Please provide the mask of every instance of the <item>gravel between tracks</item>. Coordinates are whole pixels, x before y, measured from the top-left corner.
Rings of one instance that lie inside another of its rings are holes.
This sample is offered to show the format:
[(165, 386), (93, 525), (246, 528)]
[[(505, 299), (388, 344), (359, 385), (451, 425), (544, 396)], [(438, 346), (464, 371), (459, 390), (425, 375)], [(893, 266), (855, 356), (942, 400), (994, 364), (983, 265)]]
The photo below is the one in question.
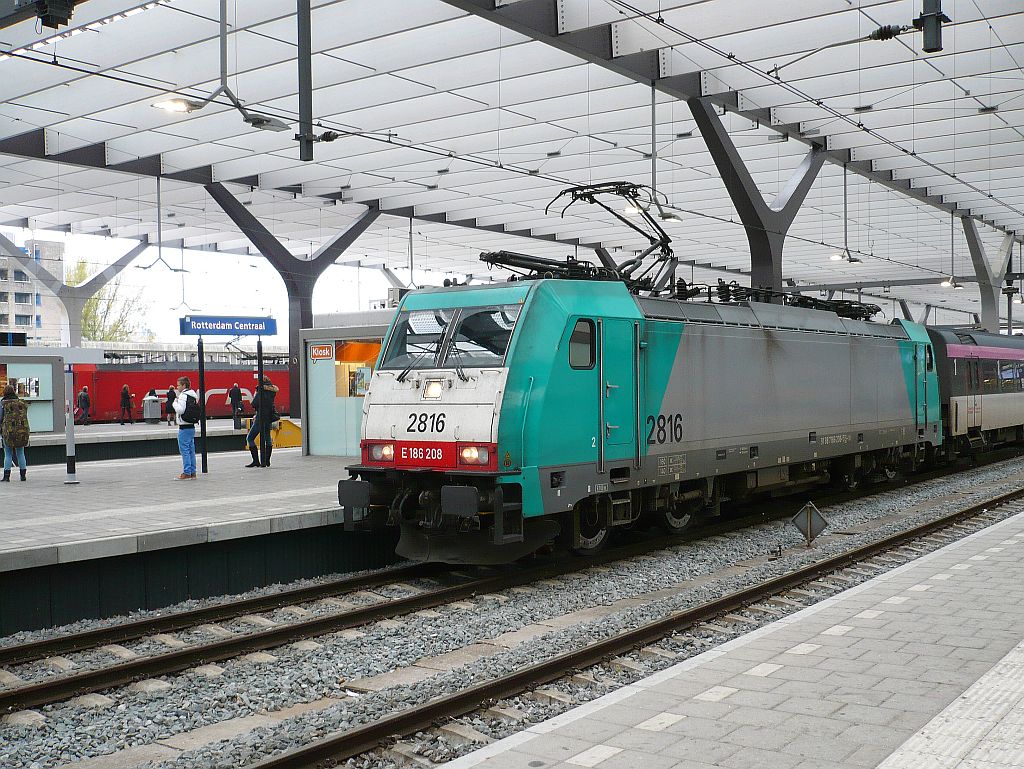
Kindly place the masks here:
[[(553, 585), (537, 584), (528, 592), (510, 592), (510, 601), (478, 600), (473, 610), (443, 607), (436, 617), (413, 615), (402, 618), (400, 626), (372, 625), (358, 640), (339, 634), (318, 639), (323, 648), (310, 652), (286, 647), (272, 651), (279, 658), (273, 663), (228, 662), (223, 677), (208, 680), (192, 673), (166, 677), (175, 686), (155, 695), (140, 695), (121, 689), (111, 692), (115, 706), (92, 711), (61, 703), (43, 709), (47, 722), (35, 728), (0, 726), (0, 765), (40, 769), (141, 744), (223, 720), (330, 697), (344, 696), (346, 680), (381, 673), (537, 622), (591, 606), (648, 593), (758, 555), (799, 543), (799, 535), (777, 522), (747, 529), (741, 537), (719, 537), (659, 553), (658, 559), (644, 558), (613, 564), (556, 580)], [(436, 675), (412, 685), (394, 687), (348, 699), (325, 710), (307, 712), (271, 729), (263, 729), (193, 751), (160, 765), (161, 769), (245, 765), (260, 757), (422, 702), (473, 681), (482, 681), (529, 664), (542, 657), (573, 648), (799, 567), (813, 561), (1018, 487), (1005, 477), (1024, 468), (1020, 459), (1001, 463), (826, 509), (834, 530), (842, 530), (943, 498), (925, 512), (883, 525), (868, 534), (845, 536), (806, 552), (795, 551), (737, 576), (722, 578), (600, 619), (552, 631), (512, 649)], [(351, 766), (385, 767), (388, 759), (361, 758)], [(693, 652), (723, 640), (722, 635), (690, 643)], [(800, 502), (788, 500), (779, 503), (796, 509)]]

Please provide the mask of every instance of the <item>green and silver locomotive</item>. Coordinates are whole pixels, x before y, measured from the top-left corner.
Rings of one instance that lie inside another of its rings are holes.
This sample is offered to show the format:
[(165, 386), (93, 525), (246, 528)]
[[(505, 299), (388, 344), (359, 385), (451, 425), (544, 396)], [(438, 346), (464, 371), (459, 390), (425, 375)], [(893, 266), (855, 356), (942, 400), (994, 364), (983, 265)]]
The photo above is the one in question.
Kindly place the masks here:
[(577, 552), (599, 549), (614, 530), (648, 518), (679, 532), (699, 515), (717, 515), (721, 501), (763, 493), (783, 493), (838, 479), (847, 484), (921, 463), (942, 445), (938, 380), (928, 330), (912, 322), (875, 323), (825, 310), (748, 300), (725, 304), (640, 295), (625, 282), (600, 276), (596, 279), (541, 278), (486, 286), (462, 286), (414, 291), (404, 298), (390, 329), (364, 403), (360, 461), (338, 487), (347, 526), (401, 526), (398, 553), (413, 559), (469, 564), (513, 561), (558, 538)]

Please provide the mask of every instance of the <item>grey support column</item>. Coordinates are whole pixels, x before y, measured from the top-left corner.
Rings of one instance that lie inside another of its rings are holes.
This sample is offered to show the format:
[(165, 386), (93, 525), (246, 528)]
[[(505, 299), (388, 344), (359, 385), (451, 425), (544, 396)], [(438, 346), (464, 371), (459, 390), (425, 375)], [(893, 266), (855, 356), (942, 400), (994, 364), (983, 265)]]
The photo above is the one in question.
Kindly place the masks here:
[(290, 388), (290, 415), (301, 418), (302, 401), (299, 383), (299, 357), (302, 353), (300, 331), (313, 325), (312, 297), (315, 284), (323, 273), (379, 216), (379, 208), (372, 206), (346, 230), (335, 235), (307, 260), (295, 256), (257, 220), (255, 216), (219, 182), (204, 185), (207, 191), (239, 229), (276, 270), (285, 284), (289, 306), (289, 377), (294, 386)]
[(962, 223), (979, 287), (982, 306), (981, 325), (990, 333), (999, 333), (999, 306), (1002, 284), (1006, 274), (1014, 243), (1013, 235), (1007, 232), (993, 260), (989, 259), (979, 234), (975, 220), (962, 216)]
[(817, 145), (812, 148), (771, 204), (766, 204), (749, 171), (724, 126), (712, 102), (705, 97), (695, 97), (687, 101), (699, 129), (746, 231), (751, 251), (751, 286), (767, 288), (777, 291), (783, 287), (782, 274), (782, 256), (786, 234), (812, 185), (825, 159), (825, 154)]
[(102, 290), (136, 258), (150, 246), (146, 237), (121, 257), (79, 286), (69, 286), (63, 282), (62, 277), (54, 276), (39, 263), (16, 247), (14, 243), (0, 234), (0, 248), (6, 256), (19, 264), (57, 297), (64, 307), (69, 319), (69, 344), (72, 348), (81, 346), (82, 338), (82, 317), (86, 303)]

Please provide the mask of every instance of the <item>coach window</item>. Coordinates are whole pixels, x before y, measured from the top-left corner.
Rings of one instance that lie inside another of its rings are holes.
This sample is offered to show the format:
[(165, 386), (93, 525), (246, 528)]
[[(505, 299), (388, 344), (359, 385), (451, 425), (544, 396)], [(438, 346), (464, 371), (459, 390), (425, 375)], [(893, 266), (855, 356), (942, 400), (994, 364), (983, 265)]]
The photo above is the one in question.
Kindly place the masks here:
[(1000, 389), (998, 380), (999, 370), (998, 360), (980, 360), (981, 387), (981, 394), (991, 394), (998, 393)]
[(594, 324), (592, 320), (586, 319), (580, 319), (576, 323), (571, 334), (569, 342), (569, 365), (575, 369), (590, 369), (594, 366), (596, 349)]
[(1000, 392), (1016, 392), (1019, 390), (1018, 369), (1018, 364), (1013, 361), (1002, 361), (999, 363), (1000, 371)]

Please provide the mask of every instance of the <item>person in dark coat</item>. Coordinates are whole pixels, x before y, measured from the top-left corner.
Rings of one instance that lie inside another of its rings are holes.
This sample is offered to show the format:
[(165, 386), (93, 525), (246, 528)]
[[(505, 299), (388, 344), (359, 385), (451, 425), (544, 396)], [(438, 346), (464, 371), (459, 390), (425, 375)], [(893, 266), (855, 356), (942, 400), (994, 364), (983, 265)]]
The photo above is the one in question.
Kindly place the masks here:
[(168, 426), (177, 423), (177, 416), (174, 407), (174, 403), (177, 397), (177, 393), (174, 384), (168, 388), (166, 395), (166, 400), (167, 422)]
[(241, 419), (243, 411), (243, 402), (241, 389), (236, 381), (228, 394), (232, 413), (234, 421), (234, 429), (238, 430), (242, 428)]
[(21, 481), (26, 481), (27, 467), (25, 451), (29, 439), (28, 404), (18, 397), (13, 386), (9, 384), (5, 387), (0, 404), (0, 430), (4, 451), (4, 467), (2, 481), (9, 482), (13, 463), (16, 459), (19, 468)]
[(83, 386), (82, 389), (77, 396), (77, 405), (81, 412), (81, 423), (84, 425), (88, 425), (91, 405), (91, 400), (89, 395), (87, 386)]
[(122, 389), (120, 396), (120, 424), (124, 426), (126, 414), (130, 425), (134, 423), (133, 414), (133, 401), (129, 386), (125, 384)]
[(271, 441), (269, 428), (276, 416), (275, 399), (279, 388), (271, 383), (270, 377), (264, 376), (262, 384), (258, 389), (252, 400), (254, 415), (250, 429), (247, 435), (247, 444), (251, 453), (252, 461), (246, 468), (261, 467), (259, 452), (254, 439), (261, 434), (263, 425), (267, 426), (266, 436), (265, 457), (262, 466), (269, 468), (273, 446)]

